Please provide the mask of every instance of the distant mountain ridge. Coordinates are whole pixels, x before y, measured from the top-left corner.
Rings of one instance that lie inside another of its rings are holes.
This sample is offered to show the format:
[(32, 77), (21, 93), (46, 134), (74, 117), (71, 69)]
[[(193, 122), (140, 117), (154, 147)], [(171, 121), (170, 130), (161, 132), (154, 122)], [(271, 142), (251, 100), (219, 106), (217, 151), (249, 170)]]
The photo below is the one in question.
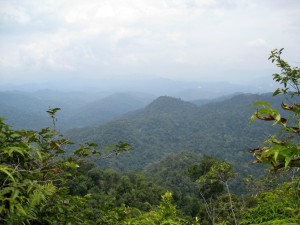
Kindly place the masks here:
[(267, 85), (265, 85), (266, 90), (260, 87), (246, 84), (235, 84), (227, 82), (216, 82), (194, 81), (181, 81), (164, 78), (145, 78), (144, 74), (140, 74), (132, 78), (128, 77), (113, 79), (94, 81), (89, 81), (78, 83), (74, 80), (68, 80), (68, 86), (63, 82), (44, 83), (23, 85), (18, 85), (0, 84), (0, 90), (7, 91), (14, 91), (15, 90), (27, 92), (36, 92), (40, 90), (56, 90), (61, 93), (66, 92), (75, 94), (79, 92), (82, 93), (92, 93), (97, 95), (102, 94), (101, 98), (116, 93), (120, 93), (136, 92), (149, 94), (157, 97), (166, 95), (181, 98), (188, 101), (191, 101), (199, 99), (212, 99), (238, 92), (248, 93), (262, 93), (270, 91)]
[[(144, 107), (157, 97), (162, 96), (171, 96), (195, 103), (199, 105), (215, 101), (222, 101), (224, 97), (219, 97), (223, 95), (229, 96), (234, 94), (238, 90), (250, 90), (254, 91), (253, 87), (242, 86), (225, 83), (215, 83), (183, 82), (166, 79), (142, 79), (134, 82), (130, 80), (124, 80), (123, 84), (118, 83), (105, 87), (105, 81), (99, 89), (91, 89), (87, 92), (77, 91), (60, 91), (48, 89), (43, 89), (32, 92), (16, 91), (8, 91), (0, 92), (0, 117), (6, 118), (15, 128), (36, 129), (51, 125), (51, 122), (46, 113), (49, 107), (57, 107), (62, 109), (57, 113), (58, 123), (61, 130), (79, 127), (92, 126), (96, 126), (117, 118), (123, 115)], [(113, 86), (113, 89), (108, 88)]]
[(80, 127), (95, 125), (99, 125), (112, 119), (143, 107), (152, 101), (156, 97), (142, 93), (117, 93), (103, 97), (91, 96), (85, 93), (75, 92), (69, 93), (50, 90), (43, 90), (31, 93), (23, 92), (14, 92), (10, 91), (6, 92), (0, 92), (0, 117), (6, 118), (8, 123), (12, 124), (15, 128), (28, 129), (39, 129), (44, 127), (51, 126), (51, 121), (46, 112), (50, 107), (57, 107), (62, 109), (57, 113), (58, 123), (58, 127), (64, 130), (69, 128)]
[[(57, 113), (59, 129), (82, 127), (68, 131), (67, 135), (73, 140), (81, 142), (89, 141), (96, 142), (101, 146), (122, 140), (132, 144), (135, 150), (131, 152), (123, 154), (117, 158), (103, 164), (104, 168), (110, 166), (124, 171), (133, 170), (141, 170), (146, 166), (158, 160), (168, 153), (184, 150), (204, 154), (211, 154), (231, 162), (249, 163), (251, 156), (244, 152), (245, 148), (256, 148), (273, 127), (262, 126), (262, 120), (249, 125), (249, 118), (255, 110), (250, 106), (259, 99), (268, 101), (272, 104), (281, 104), (282, 99), (272, 97), (272, 94), (241, 94), (214, 99), (205, 103), (195, 104), (176, 97), (164, 96), (156, 97), (142, 93), (118, 93), (101, 98), (88, 98), (82, 93), (61, 93), (42, 91), (40, 95), (17, 92), (0, 92), (0, 117), (8, 118), (7, 122), (16, 128), (35, 129), (51, 126), (51, 121), (45, 112), (49, 106), (61, 107), (62, 111)], [(73, 102), (78, 104), (70, 104)]]
[(101, 124), (111, 120), (127, 113), (141, 108), (145, 106), (152, 101), (156, 97), (142, 93), (115, 93), (104, 98), (93, 101), (86, 104), (79, 108), (76, 113), (71, 116), (69, 116), (67, 121), (68, 127), (77, 126), (83, 127), (86, 126), (93, 126)]
[(171, 152), (176, 152), (184, 150), (203, 154), (214, 155), (237, 165), (237, 162), (244, 165), (239, 169), (245, 172), (250, 168), (251, 155), (244, 151), (249, 148), (254, 148), (258, 146), (270, 131), (277, 128), (265, 126), (260, 120), (250, 125), (249, 118), (255, 110), (251, 107), (253, 103), (259, 99), (280, 103), (280, 99), (273, 99), (271, 94), (260, 95), (250, 94), (241, 94), (220, 102), (215, 102), (197, 106), (189, 102), (184, 101), (177, 98), (164, 96), (156, 99), (143, 109), (124, 117), (104, 124), (98, 127), (70, 130), (67, 134), (71, 139), (85, 141), (89, 141), (97, 143), (101, 146), (111, 143), (115, 143), (122, 140), (132, 144), (135, 150), (131, 152), (120, 155), (117, 159), (113, 159), (103, 166), (117, 168), (123, 171), (132, 170), (141, 170), (146, 166), (161, 159), (164, 154)]

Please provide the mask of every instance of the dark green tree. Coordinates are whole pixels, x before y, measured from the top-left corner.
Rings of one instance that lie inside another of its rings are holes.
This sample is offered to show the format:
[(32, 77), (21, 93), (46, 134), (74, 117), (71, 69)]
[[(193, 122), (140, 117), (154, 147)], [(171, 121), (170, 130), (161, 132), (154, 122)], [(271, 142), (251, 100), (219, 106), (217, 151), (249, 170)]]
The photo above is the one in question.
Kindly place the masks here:
[[(221, 183), (225, 188), (227, 193), (229, 205), (229, 209), (231, 212), (234, 224), (238, 225), (237, 221), (232, 195), (229, 189), (229, 184), (230, 180), (234, 178), (236, 175), (232, 170), (232, 165), (226, 162), (221, 162), (217, 160), (215, 160), (213, 164), (210, 167), (206, 174), (203, 175), (199, 177), (198, 182), (203, 185), (211, 184), (213, 185)], [(202, 193), (202, 198), (203, 198), (206, 210), (207, 213), (213, 225), (214, 223), (215, 225), (219, 213), (215, 206), (217, 205), (212, 202), (211, 200), (209, 203)], [(220, 201), (220, 198), (214, 201), (216, 202)]]

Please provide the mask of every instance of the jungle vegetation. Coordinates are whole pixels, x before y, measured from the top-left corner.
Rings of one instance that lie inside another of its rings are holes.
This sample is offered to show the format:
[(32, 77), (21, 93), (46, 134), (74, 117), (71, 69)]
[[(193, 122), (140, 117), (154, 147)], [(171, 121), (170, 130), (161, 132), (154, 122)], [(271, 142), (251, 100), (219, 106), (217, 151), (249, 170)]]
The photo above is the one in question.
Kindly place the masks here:
[[(251, 121), (259, 120), (259, 127), (254, 122), (244, 127), (242, 117), (251, 118), (239, 107), (233, 109), (232, 105), (245, 104), (238, 98), (252, 100), (243, 95), (235, 96), (228, 101), (235, 104), (224, 105), (223, 111), (218, 111), (219, 102), (206, 104), (201, 110), (194, 104), (167, 97), (161, 97), (146, 107), (144, 111), (140, 111), (115, 122), (108, 123), (98, 128), (78, 129), (73, 130), (67, 135), (76, 139), (75, 144), (58, 131), (56, 115), (60, 108), (51, 108), (47, 111), (52, 123), (50, 127), (37, 130), (15, 129), (8, 125), (4, 119), (0, 119), (0, 224), (105, 224), (109, 225), (124, 224), (173, 224), (242, 224), (284, 224), (295, 225), (300, 223), (300, 149), (299, 145), (300, 123), (300, 68), (291, 66), (282, 59), (283, 49), (271, 51), (270, 59), (280, 69), (279, 73), (273, 74), (273, 79), (282, 86), (275, 90), (272, 99), (282, 95), (280, 104), (274, 107), (278, 100), (262, 101), (253, 102)], [(254, 154), (255, 162), (262, 165), (251, 168), (252, 174), (248, 173), (249, 167), (245, 162), (251, 160), (250, 153)], [(99, 141), (101, 136), (115, 137), (103, 142)], [(90, 140), (97, 143), (88, 142), (85, 137), (90, 133)], [(193, 120), (184, 121), (181, 115)], [(200, 123), (198, 118), (203, 118), (207, 122)], [(201, 146), (201, 151), (197, 151), (195, 145)], [(142, 121), (138, 128), (133, 126)], [(235, 136), (241, 137), (240, 143)], [(126, 161), (121, 166), (120, 160)], [(146, 139), (147, 135), (152, 138)]]

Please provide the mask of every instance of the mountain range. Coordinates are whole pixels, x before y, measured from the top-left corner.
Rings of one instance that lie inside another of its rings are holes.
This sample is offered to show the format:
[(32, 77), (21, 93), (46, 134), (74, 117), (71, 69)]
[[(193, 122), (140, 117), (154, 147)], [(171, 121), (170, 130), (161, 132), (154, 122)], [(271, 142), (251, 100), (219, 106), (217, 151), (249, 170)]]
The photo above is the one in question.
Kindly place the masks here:
[(272, 104), (280, 104), (282, 99), (273, 97), (269, 94), (258, 95), (254, 94), (241, 94), (220, 102), (213, 102), (198, 106), (195, 104), (177, 98), (166, 96), (162, 96), (156, 99), (144, 108), (123, 116), (121, 118), (108, 122), (103, 125), (70, 130), (66, 133), (68, 137), (81, 143), (86, 142), (92, 142), (96, 143), (101, 147), (112, 143), (116, 143), (121, 140), (131, 144), (135, 150), (124, 153), (106, 162), (102, 161), (100, 166), (105, 168), (110, 167), (118, 169), (121, 171), (141, 171), (146, 167), (160, 160), (170, 153), (185, 151), (193, 152), (202, 155), (212, 155), (226, 161), (231, 162), (240, 173), (245, 174), (255, 171), (255, 167), (251, 163), (252, 156), (246, 150), (251, 148), (255, 148), (262, 144), (264, 139), (272, 132), (277, 129), (261, 120), (250, 124), (249, 119), (256, 110), (250, 106), (258, 100), (268, 101)]
[(104, 168), (112, 167), (121, 171), (140, 171), (152, 164), (158, 162), (168, 154), (186, 151), (202, 155), (213, 155), (234, 164), (240, 173), (247, 173), (254, 168), (251, 164), (251, 155), (246, 150), (261, 145), (266, 136), (277, 128), (267, 125), (262, 120), (254, 123), (249, 123), (250, 116), (254, 113), (255, 109), (250, 106), (259, 99), (278, 105), (282, 102), (282, 98), (275, 98), (270, 94), (243, 94), (234, 92), (215, 98), (204, 98), (188, 101), (177, 97), (152, 95), (142, 92), (121, 92), (112, 94), (105, 92), (90, 93), (82, 92), (62, 92), (50, 90), (41, 90), (34, 92), (20, 92), (12, 91), (0, 92), (0, 116), (6, 118), (8, 123), (15, 128), (30, 129), (38, 129), (52, 125), (50, 119), (45, 112), (50, 107), (58, 107), (63, 109), (57, 113), (57, 128), (77, 143), (92, 142), (99, 144), (100, 148), (106, 145), (120, 141), (124, 141), (132, 145), (135, 150), (122, 154), (115, 158), (102, 162), (100, 166)]
[[(199, 105), (214, 101), (218, 102), (242, 92), (247, 92), (256, 93), (260, 89), (245, 85), (238, 85), (222, 82), (207, 83), (203, 82), (187, 82), (175, 81), (167, 79), (138, 79), (136, 80), (127, 80), (121, 81), (115, 83), (111, 82), (95, 83), (93, 87), (88, 88), (83, 91), (75, 91), (42, 89), (45, 85), (30, 85), (30, 92), (25, 86), (19, 87), (9, 86), (5, 88), (1, 85), (0, 98), (0, 116), (6, 118), (15, 128), (34, 129), (38, 129), (50, 125), (51, 121), (47, 117), (46, 111), (51, 107), (57, 107), (62, 109), (57, 114), (60, 130), (66, 130), (72, 128), (99, 125), (119, 117), (126, 113), (131, 112), (144, 107), (156, 98), (160, 96), (173, 96)], [(19, 91), (13, 89), (18, 87)]]

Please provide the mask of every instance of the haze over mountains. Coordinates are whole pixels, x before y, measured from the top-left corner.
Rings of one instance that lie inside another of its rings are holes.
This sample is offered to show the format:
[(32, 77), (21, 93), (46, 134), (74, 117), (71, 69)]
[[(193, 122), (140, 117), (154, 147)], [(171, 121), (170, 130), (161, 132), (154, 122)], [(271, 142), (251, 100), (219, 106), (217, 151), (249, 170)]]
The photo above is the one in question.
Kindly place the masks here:
[[(164, 80), (166, 83), (156, 87), (151, 81), (148, 86), (139, 86), (140, 82), (135, 84), (138, 88), (125, 89), (120, 87), (117, 92), (107, 89), (92, 89), (87, 92), (81, 91), (60, 91), (47, 89), (32, 91), (0, 91), (0, 117), (6, 118), (7, 123), (17, 129), (39, 129), (53, 126), (52, 122), (46, 112), (50, 107), (58, 107), (62, 109), (55, 114), (58, 120), (56, 128), (77, 145), (87, 142), (97, 143), (100, 148), (123, 140), (133, 146), (133, 150), (107, 160), (96, 161), (102, 169), (110, 168), (123, 172), (150, 172), (170, 157), (188, 156), (187, 162), (195, 155), (197, 159), (204, 155), (210, 155), (233, 164), (234, 168), (241, 176), (235, 188), (238, 192), (243, 191), (242, 178), (257, 173), (257, 165), (251, 164), (252, 157), (246, 150), (260, 146), (267, 135), (273, 132), (275, 128), (260, 121), (250, 124), (249, 119), (255, 110), (252, 106), (258, 99), (279, 105), (283, 100), (270, 94), (259, 94), (259, 89), (248, 86), (239, 86), (226, 83), (208, 83), (200, 87), (199, 84), (183, 83)], [(173, 162), (172, 166), (176, 166)]]
[(195, 82), (183, 82), (166, 79), (148, 79), (130, 80), (131, 79), (121, 82), (104, 82), (92, 84), (93, 87), (84, 87), (84, 83), (76, 92), (76, 85), (72, 87), (72, 80), (67, 86), (62, 83), (58, 83), (56, 87), (50, 86), (56, 89), (46, 89), (47, 85), (19, 86), (1, 86), (0, 101), (1, 106), (0, 111), (2, 117), (6, 117), (9, 121), (17, 127), (37, 129), (49, 125), (45, 111), (50, 107), (58, 107), (62, 109), (58, 114), (59, 122), (61, 129), (97, 125), (110, 120), (128, 112), (136, 110), (145, 106), (159, 96), (170, 96), (180, 98), (187, 101), (192, 101), (198, 104), (202, 104), (213, 101), (222, 101), (224, 96), (231, 96), (241, 92), (246, 93), (259, 93), (267, 91), (259, 88), (245, 85), (238, 85), (221, 82), (203, 83)]
[[(13, 91), (0, 92), (0, 113), (1, 117), (7, 118), (7, 122), (16, 128), (37, 129), (51, 125), (51, 120), (45, 112), (49, 107), (58, 107), (63, 109), (57, 113), (58, 123), (58, 128), (78, 143), (89, 141), (97, 143), (102, 146), (112, 143), (116, 143), (121, 140), (130, 143), (135, 150), (101, 165), (105, 167), (112, 167), (123, 171), (140, 170), (161, 159), (165, 154), (174, 152), (187, 151), (203, 154), (213, 155), (237, 165), (244, 164), (239, 169), (241, 173), (249, 170), (251, 156), (243, 151), (249, 148), (258, 146), (272, 127), (267, 128), (260, 123), (249, 124), (249, 119), (254, 110), (251, 105), (259, 99), (280, 103), (278, 99), (272, 98), (270, 94), (253, 94), (259, 92), (259, 89), (248, 86), (239, 86), (226, 83), (213, 83), (207, 84), (183, 83), (167, 80), (160, 80), (159, 84), (155, 82), (142, 85), (138, 83), (133, 83), (131, 89), (125, 83), (123, 87), (114, 87), (117, 92), (107, 89), (92, 89), (88, 92), (79, 91), (75, 92), (48, 90), (41, 90), (29, 92)], [(252, 94), (242, 94), (242, 93), (252, 92)]]
[(55, 80), (42, 83), (23, 83), (18, 85), (4, 83), (0, 84), (0, 90), (5, 91), (17, 90), (19, 91), (32, 92), (46, 89), (57, 90), (65, 92), (85, 92), (92, 93), (97, 96), (102, 95), (102, 96), (112, 94), (118, 92), (141, 92), (151, 94), (156, 96), (167, 95), (181, 98), (185, 100), (192, 100), (206, 98), (213, 98), (238, 92), (261, 93), (271, 91), (275, 88), (270, 87), (272, 83), (265, 85), (261, 83), (257, 84), (253, 83), (249, 84), (243, 83), (236, 84), (225, 82), (185, 81), (181, 81), (162, 78), (127, 78), (125, 79), (95, 80), (80, 80), (80, 82), (73, 80), (63, 80), (59, 81)]
[(95, 100), (95, 96), (86, 93), (66, 92), (61, 92), (46, 90), (31, 93), (19, 92), (0, 92), (0, 102), (1, 106), (0, 111), (1, 117), (7, 118), (7, 121), (16, 128), (39, 129), (46, 126), (50, 126), (51, 122), (46, 112), (51, 107), (58, 107), (63, 109), (56, 114), (59, 121), (59, 127), (62, 129), (92, 125), (98, 125), (106, 121), (129, 111), (135, 110), (144, 106), (151, 101), (154, 97), (145, 94), (131, 93), (117, 93)]

